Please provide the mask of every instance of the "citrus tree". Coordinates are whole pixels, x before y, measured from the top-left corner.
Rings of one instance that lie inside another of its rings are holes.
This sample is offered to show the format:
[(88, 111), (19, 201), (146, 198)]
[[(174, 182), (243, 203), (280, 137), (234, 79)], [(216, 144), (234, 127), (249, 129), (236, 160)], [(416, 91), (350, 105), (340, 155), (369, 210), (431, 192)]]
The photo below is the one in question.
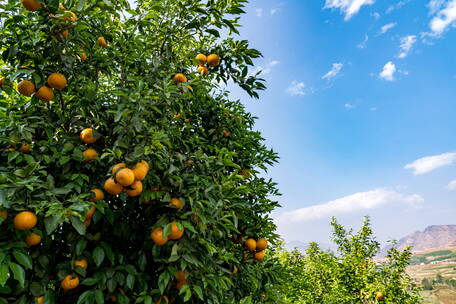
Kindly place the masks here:
[(263, 80), (250, 72), (254, 59), (262, 55), (245, 41), (235, 39), (246, 0), (139, 0), (133, 5), (125, 0), (5, 0), (0, 2), (0, 149), (0, 303), (178, 303), (277, 303), (278, 299), (271, 287), (280, 275), (275, 258), (268, 255), (277, 238), (269, 213), (279, 204), (270, 198), (278, 195), (275, 183), (259, 174), (277, 160), (277, 155), (265, 146), (260, 133), (253, 130), (255, 118), (248, 114), (240, 102), (230, 100), (223, 83), (238, 85), (254, 98), (264, 87)]
[(348, 303), (377, 304), (411, 304), (422, 303), (419, 294), (420, 289), (406, 271), (406, 267), (409, 263), (411, 256), (410, 248), (400, 251), (394, 248), (390, 249), (386, 258), (381, 260), (375, 258), (380, 251), (379, 244), (375, 239), (370, 223), (369, 218), (365, 218), (364, 222), (359, 231), (355, 233), (346, 229), (334, 219), (332, 220), (333, 234), (333, 240), (337, 246), (337, 252), (324, 251), (315, 243), (311, 243), (304, 253), (295, 250), (290, 252), (284, 251), (277, 253), (283, 266), (283, 271), (288, 274), (288, 279), (279, 284), (287, 303), (325, 304)]

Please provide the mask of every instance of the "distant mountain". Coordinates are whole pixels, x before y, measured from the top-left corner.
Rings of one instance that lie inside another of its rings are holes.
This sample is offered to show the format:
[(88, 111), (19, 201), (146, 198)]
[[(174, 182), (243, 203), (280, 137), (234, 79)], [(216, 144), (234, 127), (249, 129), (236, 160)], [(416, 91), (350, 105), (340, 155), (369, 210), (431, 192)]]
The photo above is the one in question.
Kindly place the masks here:
[[(417, 231), (408, 235), (403, 238), (399, 240), (395, 247), (403, 250), (406, 246), (412, 246), (412, 252), (418, 252), (423, 251), (434, 248), (438, 248), (456, 246), (456, 225), (433, 225), (428, 227), (423, 231)], [(387, 246), (382, 251), (381, 256), (386, 255), (387, 250), (393, 246)]]

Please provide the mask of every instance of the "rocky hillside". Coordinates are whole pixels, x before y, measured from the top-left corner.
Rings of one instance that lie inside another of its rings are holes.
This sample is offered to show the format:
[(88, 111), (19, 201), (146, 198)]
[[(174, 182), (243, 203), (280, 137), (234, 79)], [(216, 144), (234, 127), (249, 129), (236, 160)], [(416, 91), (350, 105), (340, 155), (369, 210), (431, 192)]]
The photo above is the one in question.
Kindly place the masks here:
[[(445, 247), (456, 246), (456, 225), (433, 225), (428, 227), (423, 231), (417, 231), (399, 240), (396, 247), (402, 249), (406, 246), (413, 246), (413, 251), (416, 252), (434, 248), (440, 248)], [(388, 248), (386, 248), (381, 252), (385, 254)]]

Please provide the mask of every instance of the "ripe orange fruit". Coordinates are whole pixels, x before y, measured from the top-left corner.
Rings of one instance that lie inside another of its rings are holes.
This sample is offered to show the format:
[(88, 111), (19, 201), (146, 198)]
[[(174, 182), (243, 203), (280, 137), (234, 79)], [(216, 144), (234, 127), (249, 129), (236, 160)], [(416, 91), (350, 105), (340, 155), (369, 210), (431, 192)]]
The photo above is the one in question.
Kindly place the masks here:
[(98, 37), (97, 40), (98, 44), (102, 47), (107, 47), (108, 44), (107, 43), (104, 37), (100, 36), (102, 37)]
[(18, 85), (18, 89), (19, 93), (25, 96), (31, 96), (34, 92), (35, 94), (35, 84), (28, 80), (22, 80)]
[(199, 64), (205, 64), (207, 60), (207, 56), (203, 54), (199, 53), (201, 54), (198, 54), (195, 58), (196, 62), (197, 60)]
[(64, 11), (65, 15), (63, 18), (68, 21), (73, 22), (78, 20), (78, 19), (77, 15), (73, 12), (68, 10), (66, 10)]
[(151, 232), (150, 237), (155, 244), (160, 246), (164, 245), (168, 241), (168, 237), (163, 237), (163, 228), (157, 227)]
[(5, 77), (0, 77), (0, 87), (1, 87), (5, 84), (6, 80)]
[(82, 259), (74, 261), (74, 265), (77, 266), (78, 266), (84, 269), (87, 269), (88, 265), (88, 263), (86, 259)]
[(256, 250), (257, 244), (255, 240), (251, 238), (247, 240), (246, 240), (245, 244), (246, 248), (250, 251), (252, 251)]
[(168, 297), (166, 296), (162, 296), (154, 303), (157, 304), (168, 304), (169, 302)]
[(143, 191), (143, 187), (142, 182), (138, 180), (139, 181), (136, 181), (129, 187), (133, 189), (126, 189), (125, 191), (128, 196), (133, 197), (139, 196), (142, 192)]
[(233, 269), (231, 273), (229, 274), (233, 275), (237, 273), (239, 272), (237, 271), (239, 271), (237, 266), (235, 265), (233, 265)]
[(26, 9), (30, 11), (36, 11), (41, 8), (41, 3), (36, 0), (21, 0), (22, 4), (24, 7)]
[(375, 296), (376, 300), (380, 301), (384, 300), (384, 294), (381, 292), (377, 292), (376, 297)]
[(176, 84), (179, 83), (186, 82), (188, 81), (187, 77), (183, 74), (181, 73), (176, 74), (173, 78), (173, 80)]
[(61, 286), (64, 291), (70, 290), (76, 288), (79, 284), (79, 279), (77, 276), (67, 275), (61, 282)]
[(95, 206), (92, 206), (86, 214), (85, 216), (85, 220), (91, 220), (92, 218), (92, 217), (97, 210)]
[(67, 39), (69, 35), (69, 31), (67, 30), (63, 30), (65, 31), (61, 32), (61, 36), (66, 39), (66, 37)]
[(82, 61), (86, 61), (87, 59), (87, 54), (86, 56), (85, 52), (81, 52), (80, 56)]
[(207, 67), (203, 66), (199, 66), (197, 70), (198, 73), (202, 75), (208, 75), (209, 71)]
[(108, 193), (113, 195), (117, 195), (121, 193), (123, 190), (123, 186), (115, 182), (116, 181), (112, 178), (110, 178), (106, 180), (104, 184), (104, 190)]
[(48, 77), (47, 81), (49, 85), (50, 86), (55, 89), (60, 90), (64, 89), (67, 85), (67, 80), (65, 76), (63, 74), (59, 73), (53, 73)]
[(134, 170), (133, 168), (133, 172), (135, 176), (135, 180), (144, 180), (148, 172), (149, 168), (149, 167), (147, 163), (148, 162), (142, 161), (141, 162), (136, 164)]
[(135, 175), (133, 171), (131, 169), (127, 168), (122, 168), (116, 172), (114, 176), (117, 183), (118, 183), (123, 186), (129, 186), (133, 184), (135, 180)]
[(36, 92), (35, 96), (40, 100), (43, 101), (48, 102), (54, 98), (54, 94), (51, 88), (48, 87), (44, 85), (40, 87), (40, 89)]
[(176, 271), (175, 278), (178, 281), (182, 281), (186, 280), (187, 274), (189, 274), (185, 271)]
[(184, 228), (183, 224), (180, 230), (179, 227), (177, 224), (177, 222), (173, 221), (171, 224), (171, 232), (169, 236), (168, 235), (169, 239), (175, 240), (179, 239), (183, 236), (184, 232)]
[(92, 219), (90, 218), (86, 218), (84, 221), (84, 223), (85, 227), (89, 227), (91, 225)]
[(261, 238), (257, 240), (256, 246), (256, 250), (260, 251), (264, 250), (268, 247), (268, 243), (266, 239), (265, 238)]
[(33, 246), (40, 244), (42, 239), (41, 236), (37, 234), (32, 232), (27, 236), (25, 240), (27, 245), (30, 247)]
[(230, 137), (231, 136), (231, 132), (227, 130), (223, 130), (223, 131), (222, 135), (226, 138)]
[(117, 171), (121, 168), (125, 168), (126, 166), (126, 164), (124, 163), (119, 163), (115, 165), (114, 165), (111, 172), (112, 172), (113, 175), (115, 175)]
[(209, 54), (211, 55), (207, 56), (207, 64), (210, 66), (214, 67), (219, 65), (220, 63), (220, 57), (216, 54)]
[(8, 214), (7, 210), (0, 210), (0, 217), (1, 217), (5, 220), (7, 220)]
[(14, 227), (19, 230), (27, 230), (31, 229), (35, 227), (37, 223), (37, 218), (35, 214), (29, 211), (22, 211), (15, 216), (14, 221)]
[(265, 255), (265, 251), (259, 251), (254, 254), (254, 259), (258, 261), (260, 261), (264, 259)]
[(183, 204), (181, 200), (177, 198), (171, 198), (171, 200), (169, 206), (174, 206), (179, 209), (182, 209), (183, 208)]
[(38, 297), (36, 300), (37, 304), (43, 304), (44, 302), (44, 297), (42, 296)]
[(98, 139), (98, 137), (94, 137), (93, 134), (93, 129), (91, 128), (87, 128), (82, 131), (81, 130), (80, 137), (81, 141), (82, 141), (87, 144), (91, 144), (95, 143)]
[(18, 151), (23, 153), (27, 153), (29, 152), (31, 148), (30, 144), (25, 143), (27, 144), (22, 144), (20, 148), (19, 147)]
[(176, 288), (179, 290), (184, 286), (188, 284), (186, 280), (182, 280), (184, 281), (178, 281), (176, 284)]
[(101, 200), (105, 199), (104, 198), (104, 192), (100, 189), (93, 189), (90, 191), (94, 193), (94, 196), (90, 198), (90, 200), (91, 202), (95, 202)]
[(86, 162), (90, 162), (94, 160), (98, 155), (97, 151), (93, 149), (88, 149), (83, 152), (84, 161)]

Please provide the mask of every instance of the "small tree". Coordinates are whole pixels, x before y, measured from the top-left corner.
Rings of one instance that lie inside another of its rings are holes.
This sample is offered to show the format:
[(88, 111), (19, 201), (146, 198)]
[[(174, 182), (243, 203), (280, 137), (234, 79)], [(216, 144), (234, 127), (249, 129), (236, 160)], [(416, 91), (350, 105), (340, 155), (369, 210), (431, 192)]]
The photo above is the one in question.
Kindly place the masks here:
[(324, 251), (315, 243), (311, 243), (303, 254), (295, 250), (290, 253), (282, 251), (279, 256), (285, 273), (290, 275), (282, 283), (282, 292), (287, 303), (325, 304), (354, 303), (367, 303), (411, 304), (420, 303), (419, 288), (405, 271), (411, 256), (411, 252), (409, 248), (401, 252), (396, 249), (390, 249), (386, 261), (377, 262), (374, 257), (380, 252), (379, 243), (375, 240), (369, 219), (366, 217), (360, 230), (356, 233), (346, 229), (334, 219), (331, 223), (333, 230), (333, 239), (337, 246), (337, 255), (329, 251)]

